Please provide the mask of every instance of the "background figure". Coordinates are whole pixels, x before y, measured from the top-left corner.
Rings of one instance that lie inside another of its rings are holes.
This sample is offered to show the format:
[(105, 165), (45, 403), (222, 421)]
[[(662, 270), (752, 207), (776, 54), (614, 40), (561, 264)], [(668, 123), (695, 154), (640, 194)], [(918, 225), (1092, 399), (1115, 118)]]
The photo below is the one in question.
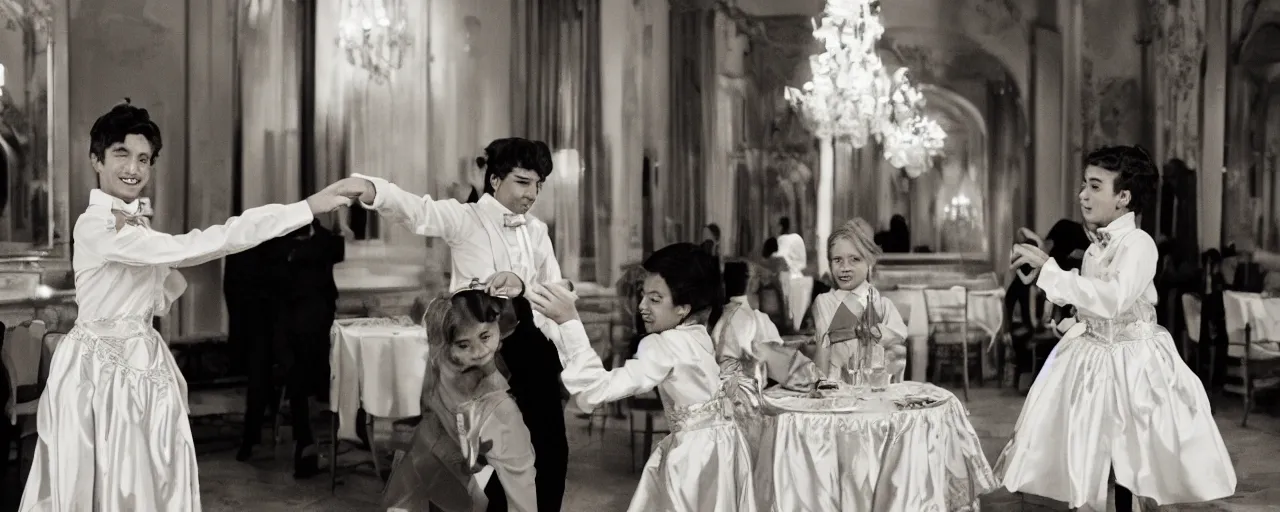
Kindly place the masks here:
[[(1019, 376), (1019, 388), (1028, 387), (1035, 377), (1031, 372), (1033, 367), (1031, 344), (1039, 327), (1039, 316), (1033, 312), (1042, 312), (1046, 306), (1053, 306), (1052, 316), (1056, 322), (1071, 316), (1071, 308), (1059, 308), (1048, 303), (1038, 293), (1033, 304), (1031, 292), (1035, 282), (1034, 277), (1028, 283), (1015, 275), (1008, 287), (1005, 298), (1005, 316), (1010, 322), (1010, 332), (1013, 337), (1015, 374)], [(1085, 251), (1091, 243), (1082, 224), (1065, 218), (1056, 223), (1042, 241), (1022, 235), (1017, 236), (1020, 243), (1043, 244), (1041, 248), (1065, 270), (1077, 270), (1081, 268)], [(1025, 275), (1034, 276), (1034, 269), (1022, 268), (1017, 270)], [(1025, 378), (1026, 386), (1020, 385)]]
[[(310, 422), (310, 399), (327, 392), (330, 374), (328, 357), (329, 331), (335, 319), (338, 292), (333, 277), (333, 266), (343, 259), (343, 239), (314, 221), (309, 225), (259, 247), (269, 247), (246, 260), (236, 256), (229, 257), (226, 288), (233, 336), (245, 340), (248, 365), (249, 385), (247, 390), (244, 430), (238, 460), (248, 460), (260, 438), (270, 403), (281, 395), (277, 385), (283, 385), (288, 399), (294, 443), (294, 477), (305, 478), (318, 472), (318, 454)], [(246, 275), (259, 279), (257, 286), (245, 282)], [(283, 382), (277, 382), (277, 376), (283, 376)]]
[(758, 298), (756, 307), (762, 312), (766, 313), (782, 334), (789, 334), (793, 331), (789, 312), (786, 306), (786, 299), (780, 279), (786, 274), (787, 263), (778, 255), (778, 244), (777, 239), (771, 237), (764, 242), (762, 250), (762, 258), (760, 265)]
[(710, 223), (705, 226), (704, 233), (704, 239), (701, 243), (701, 248), (709, 254), (717, 258), (721, 256), (720, 246), (721, 236), (721, 229), (716, 223)]
[(882, 249), (883, 253), (909, 253), (911, 240), (910, 237), (910, 231), (906, 219), (901, 215), (896, 214), (891, 217), (888, 230), (875, 234), (876, 242)]

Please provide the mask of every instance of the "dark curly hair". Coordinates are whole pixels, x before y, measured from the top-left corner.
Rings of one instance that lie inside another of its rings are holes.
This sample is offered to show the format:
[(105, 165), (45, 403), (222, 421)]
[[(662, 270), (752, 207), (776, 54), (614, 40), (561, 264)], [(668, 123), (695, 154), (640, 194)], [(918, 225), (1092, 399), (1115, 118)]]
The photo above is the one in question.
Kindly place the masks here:
[(644, 261), (643, 267), (648, 273), (660, 275), (671, 290), (673, 305), (686, 305), (690, 307), (690, 314), (685, 320), (690, 320), (707, 325), (715, 325), (723, 311), (724, 291), (718, 260), (692, 243), (676, 243), (657, 250)]
[(545, 142), (513, 137), (493, 140), (484, 150), (485, 155), (476, 159), (477, 166), (485, 172), (484, 193), (492, 194), (495, 190), (490, 180), (494, 177), (504, 179), (516, 168), (526, 169), (535, 172), (544, 181), (552, 173), (553, 167), (551, 151)]
[(147, 110), (133, 106), (129, 97), (96, 120), (90, 129), (90, 155), (95, 161), (104, 162), (106, 150), (114, 144), (123, 143), (128, 135), (140, 135), (146, 138), (151, 147), (151, 161), (158, 159), (163, 144), (159, 128), (152, 120)]
[(1095, 149), (1085, 157), (1084, 167), (1094, 166), (1118, 173), (1113, 185), (1113, 192), (1129, 191), (1132, 197), (1128, 205), (1129, 210), (1137, 214), (1145, 213), (1153, 203), (1159, 179), (1159, 173), (1149, 153), (1143, 147), (1136, 146), (1108, 146)]
[(751, 272), (750, 265), (745, 261), (729, 261), (724, 263), (723, 270), (723, 276), (726, 300), (731, 297), (747, 295), (751, 277)]

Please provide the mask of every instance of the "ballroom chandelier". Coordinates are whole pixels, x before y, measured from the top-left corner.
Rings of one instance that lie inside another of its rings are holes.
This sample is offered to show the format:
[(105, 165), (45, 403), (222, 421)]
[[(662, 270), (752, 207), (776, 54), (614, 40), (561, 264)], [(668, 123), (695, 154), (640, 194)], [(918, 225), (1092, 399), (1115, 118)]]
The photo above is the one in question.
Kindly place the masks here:
[(407, 27), (407, 16), (404, 0), (344, 0), (342, 16), (339, 26), (338, 46), (345, 51), (348, 62), (368, 72), (375, 83), (384, 84), (390, 79), (391, 74), (402, 66), (405, 53), (414, 41)]
[(923, 94), (911, 84), (903, 67), (891, 75), (875, 50), (884, 30), (879, 15), (879, 2), (871, 0), (828, 0), (820, 21), (815, 23), (813, 34), (823, 45), (823, 52), (809, 57), (813, 78), (799, 89), (788, 87), (784, 92), (785, 98), (801, 115), (815, 136), (847, 138), (857, 149), (863, 147), (873, 138), (884, 145), (886, 159), (896, 167), (903, 168), (912, 178), (923, 172), (941, 151), (946, 135), (938, 124), (925, 116)]
[(895, 167), (901, 169), (911, 178), (915, 178), (927, 171), (931, 166), (934, 158), (941, 153), (945, 142), (946, 134), (939, 123), (924, 114), (925, 99), (922, 93), (909, 82), (906, 68), (901, 68), (895, 72), (892, 80), (893, 86), (889, 101), (888, 121), (880, 136), (886, 160)]

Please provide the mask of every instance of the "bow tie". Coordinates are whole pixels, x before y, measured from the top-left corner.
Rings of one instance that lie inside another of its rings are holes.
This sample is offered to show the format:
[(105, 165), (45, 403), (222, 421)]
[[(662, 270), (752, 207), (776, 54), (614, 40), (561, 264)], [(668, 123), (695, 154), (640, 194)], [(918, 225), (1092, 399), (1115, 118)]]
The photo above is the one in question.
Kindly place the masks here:
[(1086, 232), (1091, 243), (1098, 245), (1102, 248), (1106, 248), (1112, 238), (1110, 233), (1103, 231), (1098, 230), (1094, 231), (1088, 231)]
[(504, 227), (511, 228), (517, 228), (525, 225), (527, 221), (524, 215), (518, 214), (504, 214), (503, 218), (504, 222)]
[(120, 215), (126, 224), (147, 228), (149, 228), (149, 219), (141, 213), (129, 213), (122, 210), (113, 210), (113, 213)]

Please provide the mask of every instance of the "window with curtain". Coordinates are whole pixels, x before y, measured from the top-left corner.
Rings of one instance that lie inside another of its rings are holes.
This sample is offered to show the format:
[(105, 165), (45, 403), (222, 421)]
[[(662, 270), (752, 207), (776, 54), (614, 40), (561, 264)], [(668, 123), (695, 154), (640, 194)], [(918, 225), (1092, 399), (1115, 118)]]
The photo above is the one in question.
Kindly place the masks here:
[(565, 277), (592, 282), (608, 277), (609, 259), (608, 216), (609, 178), (603, 167), (600, 90), (600, 0), (515, 0), (512, 49), (512, 125), (516, 135), (547, 142), (553, 152), (555, 169), (538, 204), (549, 209), (537, 213), (551, 225), (553, 243)]

